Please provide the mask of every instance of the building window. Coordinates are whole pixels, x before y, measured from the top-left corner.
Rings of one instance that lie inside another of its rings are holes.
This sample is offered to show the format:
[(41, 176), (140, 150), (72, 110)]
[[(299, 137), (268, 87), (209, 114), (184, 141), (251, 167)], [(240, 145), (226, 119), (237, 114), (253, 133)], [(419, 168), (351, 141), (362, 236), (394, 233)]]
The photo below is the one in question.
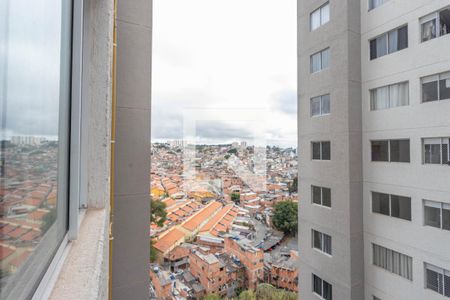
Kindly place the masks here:
[(312, 288), (314, 293), (322, 299), (325, 300), (332, 300), (332, 285), (327, 282), (316, 275), (312, 273), (313, 286)]
[(409, 86), (408, 82), (404, 82), (381, 87), (370, 90), (370, 104), (371, 110), (379, 110), (409, 105)]
[(323, 70), (329, 67), (330, 50), (331, 49), (327, 48), (312, 55), (311, 54), (310, 61), (310, 72), (313, 73)]
[(425, 263), (426, 288), (434, 291), (446, 297), (450, 297), (450, 271)]
[(409, 139), (399, 139), (397, 140), (379, 140), (371, 141), (371, 157), (372, 161), (398, 162), (410, 162), (410, 143)]
[(373, 264), (386, 270), (392, 273), (396, 274), (405, 278), (412, 281), (412, 257), (406, 255), (384, 247), (380, 246), (376, 244), (372, 244), (373, 248)]
[(324, 95), (311, 98), (311, 116), (319, 116), (326, 115), (330, 113), (330, 96), (331, 95), (328, 94)]
[(0, 226), (1, 299), (31, 299), (67, 233), (68, 227), (68, 199), (69, 137), (71, 68), (72, 12), (72, 1), (56, 1), (48, 8), (48, 1), (36, 0), (31, 2), (15, 1), (6, 1), (6, 9), (0, 9), (0, 19), (7, 26), (0, 26), (0, 66), (0, 78), (7, 79), (0, 81), (2, 120), (1, 124), (0, 159), (2, 166), (0, 182), (0, 201), (1, 205)]
[(450, 203), (445, 203), (427, 200), (424, 200), (424, 226), (430, 226), (446, 230), (450, 230)]
[(369, 0), (369, 11), (380, 6), (390, 0)]
[(332, 255), (332, 239), (330, 235), (314, 230), (312, 230), (312, 247), (330, 255)]
[(328, 141), (322, 141), (320, 142), (312, 142), (312, 159), (315, 160), (330, 160), (330, 153), (331, 149), (330, 142)]
[(315, 204), (328, 207), (331, 207), (331, 190), (330, 188), (314, 186), (312, 184), (311, 188), (312, 196), (312, 202)]
[(381, 300), (381, 298), (374, 296), (373, 295), (373, 300)]
[(450, 142), (450, 138), (446, 137), (447, 138), (427, 138), (423, 139), (423, 158), (424, 164), (450, 164), (450, 148), (449, 146)]
[(428, 15), (420, 19), (421, 29), (421, 41), (424, 42), (450, 33), (450, 8), (446, 8)]
[(312, 31), (329, 22), (330, 18), (330, 6), (328, 2), (322, 6), (314, 11), (310, 14), (310, 30)]
[(428, 76), (421, 79), (422, 93), (422, 102), (430, 102), (435, 101), (446, 100), (450, 99), (450, 72), (446, 72), (440, 74)]
[(411, 221), (411, 198), (402, 196), (385, 194), (384, 193), (372, 192), (372, 212), (406, 220)]
[(390, 54), (399, 51), (408, 47), (408, 26), (406, 25), (399, 28), (390, 31), (381, 35), (374, 39), (370, 40), (370, 59), (372, 60), (388, 54)]

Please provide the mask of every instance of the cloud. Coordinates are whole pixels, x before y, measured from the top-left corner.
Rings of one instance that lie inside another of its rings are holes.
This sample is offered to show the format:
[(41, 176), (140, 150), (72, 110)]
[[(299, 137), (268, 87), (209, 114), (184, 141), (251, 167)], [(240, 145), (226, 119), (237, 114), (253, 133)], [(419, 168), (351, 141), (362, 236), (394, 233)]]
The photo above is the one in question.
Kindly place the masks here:
[(240, 139), (238, 140), (247, 139), (251, 139), (253, 136), (252, 132), (248, 129), (233, 125), (220, 121), (213, 121), (207, 120), (209, 121), (197, 121), (196, 126), (196, 133), (198, 137), (208, 139), (216, 139), (218, 138), (227, 140), (228, 139)]
[(285, 114), (291, 115), (296, 117), (297, 115), (297, 92), (294, 90), (285, 90), (275, 95), (277, 96), (275, 96), (272, 100), (272, 106), (277, 110)]

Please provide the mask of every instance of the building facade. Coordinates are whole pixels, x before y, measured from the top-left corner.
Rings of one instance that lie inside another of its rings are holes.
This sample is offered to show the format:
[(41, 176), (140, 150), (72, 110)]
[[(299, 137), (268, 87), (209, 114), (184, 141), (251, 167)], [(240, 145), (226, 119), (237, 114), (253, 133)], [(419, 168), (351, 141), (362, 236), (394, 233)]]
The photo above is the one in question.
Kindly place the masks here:
[(315, 299), (317, 295), (325, 299), (444, 299), (450, 296), (450, 183), (449, 151), (450, 119), (448, 115), (450, 108), (450, 2), (422, 0), (413, 1), (391, 0), (331, 1), (299, 1), (299, 141), (301, 178), (299, 214), (301, 223), (299, 239), (300, 249), (300, 295), (302, 299)]

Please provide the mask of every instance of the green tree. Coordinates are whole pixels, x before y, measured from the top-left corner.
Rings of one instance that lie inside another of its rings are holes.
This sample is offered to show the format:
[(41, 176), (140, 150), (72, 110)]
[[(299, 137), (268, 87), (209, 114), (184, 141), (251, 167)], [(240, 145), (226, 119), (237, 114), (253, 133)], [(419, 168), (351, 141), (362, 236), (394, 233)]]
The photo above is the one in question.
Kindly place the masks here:
[(231, 199), (234, 203), (238, 205), (240, 202), (240, 194), (238, 193), (232, 193), (231, 195)]
[(253, 290), (247, 290), (242, 292), (241, 292), (239, 296), (239, 300), (256, 300), (257, 298)]
[(154, 247), (155, 242), (154, 239), (150, 239), (150, 262), (152, 263), (156, 261), (158, 257), (157, 251)]
[(163, 227), (164, 223), (167, 219), (167, 213), (165, 209), (167, 205), (163, 202), (159, 200), (153, 200), (152, 198), (151, 203), (151, 210), (150, 208), (151, 214), (151, 221), (155, 223), (158, 227)]
[(236, 148), (233, 148), (227, 151), (229, 154), (237, 154), (237, 152), (238, 152)]
[(228, 160), (230, 157), (230, 156), (231, 155), (227, 154), (223, 157)]
[(293, 235), (297, 233), (298, 225), (298, 216), (297, 203), (292, 201), (282, 201), (275, 204), (274, 209), (273, 217), (272, 221), (275, 228), (289, 235)]

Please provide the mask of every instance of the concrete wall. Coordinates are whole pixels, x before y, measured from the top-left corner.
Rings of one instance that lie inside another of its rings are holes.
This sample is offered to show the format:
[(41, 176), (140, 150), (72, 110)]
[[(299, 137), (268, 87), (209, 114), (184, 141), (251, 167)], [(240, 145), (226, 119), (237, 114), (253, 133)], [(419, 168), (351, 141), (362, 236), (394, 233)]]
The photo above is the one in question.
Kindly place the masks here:
[[(450, 240), (448, 231), (424, 226), (423, 199), (450, 203), (450, 167), (443, 165), (422, 165), (422, 137), (450, 137), (450, 100), (421, 104), (421, 93), (420, 78), (450, 70), (450, 34), (421, 44), (419, 18), (450, 5), (448, 0), (431, 1), (427, 0), (392, 0), (368, 13), (366, 1), (361, 0), (362, 97), (364, 186), (364, 219), (366, 299), (372, 299), (372, 295), (385, 299), (445, 299), (433, 291), (425, 289), (424, 262), (450, 270)], [(413, 282), (372, 265), (372, 242), (413, 257)], [(409, 81), (410, 105), (378, 111), (370, 111), (369, 89), (402, 81)], [(371, 38), (404, 24), (408, 24), (409, 45), (407, 49), (370, 61), (368, 57), (368, 45)], [(370, 139), (394, 139), (397, 138), (410, 138), (411, 163), (370, 162)], [(371, 208), (371, 191), (402, 195), (411, 197), (412, 222), (372, 213)]]
[[(312, 272), (333, 285), (333, 299), (363, 299), (363, 267), (362, 200), (361, 127), (360, 52), (360, 39), (359, 0), (350, 0), (344, 1), (330, 0), (330, 22), (310, 33), (310, 14), (327, 1), (306, 0), (298, 2), (298, 89), (299, 93), (298, 110), (298, 145), (300, 161), (299, 168), (300, 175), (299, 186), (299, 244), (300, 262), (299, 290), (301, 299), (318, 299), (312, 292)], [(310, 98), (327, 93), (331, 94), (331, 113), (326, 116), (310, 118)], [(313, 249), (311, 245), (311, 228), (331, 235), (333, 256), (329, 256)], [(310, 75), (310, 55), (330, 46), (330, 68)], [(311, 185), (323, 186), (331, 188), (332, 208), (313, 205), (311, 199)], [(311, 141), (331, 141), (331, 161), (311, 161)]]
[(151, 50), (152, 0), (118, 0), (117, 31), (117, 86), (116, 125), (114, 198), (113, 225), (112, 274), (112, 299), (149, 299), (149, 255), (150, 251), (149, 234), (150, 208), (150, 141), (151, 67)]

